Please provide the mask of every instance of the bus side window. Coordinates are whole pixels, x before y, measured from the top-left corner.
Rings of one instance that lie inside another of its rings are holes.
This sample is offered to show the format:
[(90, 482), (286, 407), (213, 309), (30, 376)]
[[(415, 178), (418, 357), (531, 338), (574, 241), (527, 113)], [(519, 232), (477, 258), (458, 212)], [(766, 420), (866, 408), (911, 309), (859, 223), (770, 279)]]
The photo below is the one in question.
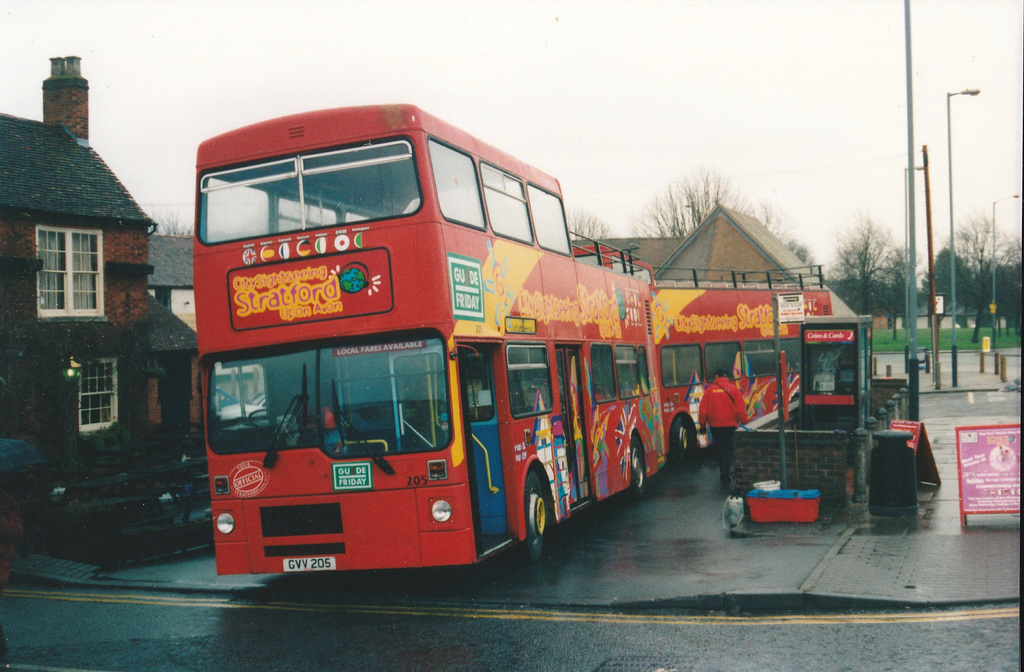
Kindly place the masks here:
[(646, 348), (644, 346), (640, 346), (638, 350), (638, 364), (642, 394), (648, 394), (651, 390), (648, 361)]
[(700, 382), (704, 379), (700, 347), (694, 343), (685, 345), (667, 345), (662, 348), (660, 357), (661, 363), (662, 381), (665, 386), (671, 388), (689, 385), (693, 382)]
[(615, 365), (611, 345), (596, 344), (591, 347), (591, 361), (595, 399), (598, 403), (616, 400), (616, 392), (614, 370)]
[(527, 187), (538, 242), (543, 248), (569, 255), (570, 249), (567, 234), (567, 229), (561, 202), (558, 198), (531, 185)]
[(529, 244), (533, 242), (523, 185), (518, 179), (487, 165), (481, 165), (481, 171), (484, 187), (484, 197), (492, 229), (496, 234)]
[(521, 417), (546, 413), (552, 409), (552, 396), (550, 371), (545, 345), (509, 345), (506, 352), (508, 371), (509, 398), (512, 417)]
[(615, 345), (615, 365), (619, 397), (623, 399), (632, 398), (640, 395), (641, 388), (636, 349), (632, 346), (624, 345)]
[(722, 343), (708, 343), (705, 347), (705, 370), (713, 373), (718, 370), (722, 370), (733, 372), (740, 350), (740, 346), (738, 342), (724, 342)]
[(479, 229), (485, 229), (483, 213), (476, 173), (472, 159), (468, 156), (433, 141), (429, 142), (429, 150), (433, 171), (435, 185), (442, 214), (447, 219)]
[(786, 355), (786, 361), (787, 373), (800, 373), (800, 344), (799, 339), (792, 338), (781, 339), (780, 343), (782, 350)]
[(748, 377), (774, 376), (776, 372), (776, 361), (773, 341), (764, 340), (748, 341), (743, 346)]

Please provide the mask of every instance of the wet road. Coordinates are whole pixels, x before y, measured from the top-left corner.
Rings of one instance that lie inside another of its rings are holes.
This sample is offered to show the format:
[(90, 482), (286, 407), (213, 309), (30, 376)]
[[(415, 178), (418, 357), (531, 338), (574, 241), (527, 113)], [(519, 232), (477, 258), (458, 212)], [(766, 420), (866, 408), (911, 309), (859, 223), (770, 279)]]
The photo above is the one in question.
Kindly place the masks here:
[(11, 649), (5, 662), (11, 670), (181, 671), (372, 670), (458, 671), (633, 672), (835, 670), (1019, 670), (1019, 615), (1017, 606), (921, 612), (772, 615), (692, 615), (654, 611), (630, 614), (606, 610), (483, 609), (470, 606), (417, 606), (240, 600), (207, 596), (18, 588), (3, 597), (2, 612)]

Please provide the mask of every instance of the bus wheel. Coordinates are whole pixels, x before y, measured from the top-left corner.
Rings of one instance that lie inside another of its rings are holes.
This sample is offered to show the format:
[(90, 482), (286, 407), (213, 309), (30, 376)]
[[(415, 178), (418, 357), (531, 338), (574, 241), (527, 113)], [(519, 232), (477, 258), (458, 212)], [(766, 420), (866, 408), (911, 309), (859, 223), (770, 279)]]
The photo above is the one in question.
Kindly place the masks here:
[(646, 476), (643, 443), (637, 435), (634, 435), (631, 442), (630, 462), (631, 472), (631, 482), (630, 487), (634, 498), (641, 499), (646, 495), (647, 489), (647, 480)]
[(530, 561), (535, 562), (541, 558), (543, 547), (544, 536), (547, 524), (547, 507), (540, 479), (535, 472), (530, 472), (527, 477), (525, 486), (524, 499), (526, 530), (526, 549)]

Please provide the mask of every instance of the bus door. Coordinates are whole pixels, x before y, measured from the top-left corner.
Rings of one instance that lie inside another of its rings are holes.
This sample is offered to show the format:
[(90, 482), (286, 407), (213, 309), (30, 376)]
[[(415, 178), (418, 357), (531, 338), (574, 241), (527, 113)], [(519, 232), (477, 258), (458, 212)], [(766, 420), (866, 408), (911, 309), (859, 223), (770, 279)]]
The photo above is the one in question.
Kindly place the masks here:
[(498, 421), (495, 402), (494, 381), (492, 364), (495, 346), (486, 344), (475, 343), (458, 345), (460, 385), (462, 390), (462, 407), (465, 418), (467, 453), (470, 469), (472, 494), (475, 505), (475, 521), (479, 533), (478, 550), (481, 555), (507, 541), (509, 531), (507, 521), (506, 496), (504, 488)]
[(589, 469), (587, 458), (586, 434), (583, 430), (583, 415), (581, 399), (580, 350), (579, 346), (568, 346), (558, 345), (556, 349), (556, 361), (563, 430), (565, 440), (566, 454), (571, 484), (570, 502), (578, 504), (590, 498)]

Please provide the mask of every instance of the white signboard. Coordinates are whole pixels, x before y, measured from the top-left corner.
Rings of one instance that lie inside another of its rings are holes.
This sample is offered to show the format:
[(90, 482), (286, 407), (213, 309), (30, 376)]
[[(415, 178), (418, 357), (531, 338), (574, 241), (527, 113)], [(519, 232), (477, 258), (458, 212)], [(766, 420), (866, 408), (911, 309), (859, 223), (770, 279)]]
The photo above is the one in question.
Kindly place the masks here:
[(793, 323), (801, 323), (805, 322), (803, 293), (795, 293), (793, 294), (780, 294), (777, 296), (778, 300), (778, 312), (780, 324)]

